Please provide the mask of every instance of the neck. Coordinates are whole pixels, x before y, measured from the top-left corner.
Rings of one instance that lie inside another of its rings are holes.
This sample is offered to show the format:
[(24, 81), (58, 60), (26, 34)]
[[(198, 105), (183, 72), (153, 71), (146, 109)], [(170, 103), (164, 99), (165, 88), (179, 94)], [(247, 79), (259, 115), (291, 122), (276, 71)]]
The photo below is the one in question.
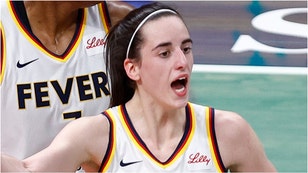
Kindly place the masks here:
[[(150, 102), (143, 100), (142, 101), (135, 95), (126, 105), (127, 110), (130, 117), (137, 131), (150, 137), (157, 140), (158, 144), (166, 139), (171, 138), (180, 134), (180, 136), (183, 134), (186, 120), (186, 116), (185, 107), (176, 109), (167, 109), (158, 103)], [(138, 128), (143, 128), (146, 127), (145, 129), (138, 131)]]
[(63, 3), (60, 1), (24, 1), (25, 7), (29, 21), (33, 34), (40, 40), (45, 47), (56, 54), (60, 54), (64, 52), (72, 39), (75, 31), (78, 14), (78, 9), (70, 9), (67, 3)]
[(133, 125), (137, 132), (144, 142), (149, 150), (155, 155), (155, 157), (161, 161), (166, 161), (172, 154), (175, 150), (183, 136), (185, 128), (186, 122), (186, 115), (185, 108), (182, 108), (174, 110), (167, 110), (163, 108), (160, 105), (151, 103), (141, 102), (134, 98), (126, 103), (126, 108)]
[(60, 33), (69, 28), (77, 22), (78, 9), (73, 9), (75, 8), (70, 9), (67, 3), (63, 3), (58, 1), (25, 1), (24, 3), (27, 14), (31, 27), (33, 30), (37, 29), (37, 28), (42, 30), (42, 29), (55, 34), (56, 33)]

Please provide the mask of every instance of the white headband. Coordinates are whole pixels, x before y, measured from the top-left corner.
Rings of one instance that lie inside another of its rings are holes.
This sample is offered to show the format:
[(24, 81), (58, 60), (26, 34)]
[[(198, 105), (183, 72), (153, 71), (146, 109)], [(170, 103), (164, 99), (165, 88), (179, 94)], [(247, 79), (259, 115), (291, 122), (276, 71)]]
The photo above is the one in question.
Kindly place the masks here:
[(127, 51), (126, 54), (126, 58), (128, 58), (128, 56), (130, 49), (132, 43), (135, 36), (138, 31), (149, 18), (159, 13), (166, 12), (170, 12), (176, 14), (176, 12), (172, 10), (168, 9), (161, 9), (156, 11), (155, 11), (150, 14), (145, 18), (142, 21), (138, 26), (132, 36), (128, 45)]

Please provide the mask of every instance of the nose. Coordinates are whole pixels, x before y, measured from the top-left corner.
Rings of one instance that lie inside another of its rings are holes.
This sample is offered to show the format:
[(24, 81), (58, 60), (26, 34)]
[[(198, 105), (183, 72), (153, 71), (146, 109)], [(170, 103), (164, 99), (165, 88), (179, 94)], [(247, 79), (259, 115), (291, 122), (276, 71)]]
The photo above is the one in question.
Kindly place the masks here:
[(183, 49), (182, 51), (179, 47), (175, 52), (176, 61), (175, 65), (176, 69), (181, 69), (185, 68), (188, 64), (188, 60), (186, 56), (183, 51)]

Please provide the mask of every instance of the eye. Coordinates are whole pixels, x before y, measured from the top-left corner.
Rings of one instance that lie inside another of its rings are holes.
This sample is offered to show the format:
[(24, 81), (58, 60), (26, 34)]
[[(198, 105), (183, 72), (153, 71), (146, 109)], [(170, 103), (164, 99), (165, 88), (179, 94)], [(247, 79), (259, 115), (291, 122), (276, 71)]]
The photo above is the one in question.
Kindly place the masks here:
[(182, 45), (182, 50), (184, 54), (188, 54), (191, 53), (192, 49), (192, 41), (190, 40), (188, 41), (183, 44)]
[(170, 55), (170, 51), (163, 51), (159, 53), (159, 56), (165, 58), (169, 56)]
[(182, 49), (184, 54), (189, 54), (191, 52), (192, 48), (190, 46), (186, 46), (188, 47), (185, 47)]

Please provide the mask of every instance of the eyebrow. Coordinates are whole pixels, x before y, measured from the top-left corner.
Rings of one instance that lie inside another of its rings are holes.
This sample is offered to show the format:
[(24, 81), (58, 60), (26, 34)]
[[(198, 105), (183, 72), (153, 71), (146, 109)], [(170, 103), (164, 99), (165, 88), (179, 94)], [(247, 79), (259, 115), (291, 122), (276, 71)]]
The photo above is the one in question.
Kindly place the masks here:
[[(164, 47), (172, 45), (172, 43), (170, 42), (167, 42), (159, 44), (157, 46), (152, 49), (152, 51), (153, 51), (158, 48), (160, 47)], [(185, 39), (183, 42), (182, 40), (182, 44), (191, 43), (193, 43), (192, 39), (188, 38), (189, 39)]]

